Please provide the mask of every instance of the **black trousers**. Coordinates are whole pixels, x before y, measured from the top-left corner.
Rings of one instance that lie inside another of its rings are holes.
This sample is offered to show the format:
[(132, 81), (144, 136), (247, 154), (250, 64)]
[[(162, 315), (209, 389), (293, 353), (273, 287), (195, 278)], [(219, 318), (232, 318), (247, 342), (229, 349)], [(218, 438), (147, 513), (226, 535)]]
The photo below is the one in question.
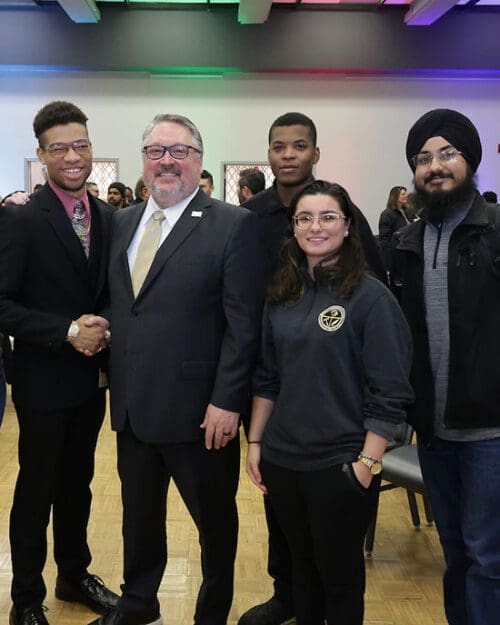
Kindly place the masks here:
[(92, 398), (77, 408), (49, 411), (27, 409), (21, 406), (15, 406), (19, 423), (19, 468), (10, 519), (10, 539), (12, 558), (13, 577), (11, 594), (14, 604), (19, 608), (41, 604), (47, 592), (42, 575), (47, 553), (47, 528), (52, 508), (53, 514), (54, 555), (59, 575), (71, 581), (78, 581), (86, 575), (91, 556), (87, 542), (87, 528), (91, 503), (90, 483), (94, 472), (94, 456), (98, 435), (105, 413), (105, 390), (97, 390)]
[[(285, 606), (290, 606), (291, 611), (293, 604), (292, 579), (292, 560), (290, 550), (284, 534), (279, 524), (275, 513), (268, 496), (264, 496), (263, 500), (267, 526), (268, 528), (268, 564), (267, 568), (269, 575), (273, 578), (274, 588), (274, 596), (280, 600)], [(250, 397), (246, 409), (241, 415), (241, 420), (247, 440), (249, 431), (252, 400)]]
[(237, 543), (238, 519), (235, 499), (239, 480), (239, 440), (235, 439), (223, 449), (207, 451), (202, 440), (193, 443), (152, 445), (139, 441), (128, 426), (125, 431), (118, 433), (118, 468), (122, 484), (124, 555), (124, 583), (118, 609), (122, 612), (136, 615), (145, 620), (153, 618), (158, 608), (157, 593), (167, 562), (166, 519), (166, 501), (169, 483), (173, 479), (197, 527), (199, 534), (203, 580), (198, 596), (194, 620), (195, 625), (225, 625), (232, 601), (234, 569)]
[(263, 460), (261, 466), (263, 481), (268, 489), (270, 501), (285, 535), (292, 554), (293, 598), (298, 625), (324, 625), (325, 620), (330, 625), (359, 625), (363, 624), (365, 579), (363, 544), (366, 531), (373, 513), (373, 504), (379, 480), (375, 478), (367, 490), (356, 480), (350, 464), (336, 465), (323, 470), (309, 471), (294, 471), (280, 467)]

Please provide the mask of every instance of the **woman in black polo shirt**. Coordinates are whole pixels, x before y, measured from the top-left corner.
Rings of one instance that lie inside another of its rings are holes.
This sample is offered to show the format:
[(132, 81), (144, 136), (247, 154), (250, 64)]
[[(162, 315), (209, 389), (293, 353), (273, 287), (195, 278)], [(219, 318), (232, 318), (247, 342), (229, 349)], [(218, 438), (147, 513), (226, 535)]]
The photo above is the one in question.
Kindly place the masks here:
[(300, 192), (289, 208), (294, 235), (284, 245), (280, 267), (271, 286), (264, 313), (261, 356), (254, 380), (254, 397), (246, 467), (252, 481), (269, 497), (292, 552), (294, 602), (298, 625), (360, 625), (363, 621), (365, 576), (364, 571), (363, 541), (371, 516), (373, 499), (378, 486), (382, 455), (398, 424), (405, 419), (404, 407), (413, 397), (408, 381), (411, 353), (409, 329), (394, 297), (378, 280), (365, 274), (365, 264), (349, 196), (341, 186), (317, 180)]

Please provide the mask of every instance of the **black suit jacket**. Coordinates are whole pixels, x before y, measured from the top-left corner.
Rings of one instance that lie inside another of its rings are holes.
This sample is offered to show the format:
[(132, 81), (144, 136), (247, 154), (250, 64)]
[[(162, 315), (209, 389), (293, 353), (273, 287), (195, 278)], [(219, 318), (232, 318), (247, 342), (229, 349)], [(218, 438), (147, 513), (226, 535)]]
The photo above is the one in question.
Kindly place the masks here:
[(255, 361), (258, 352), (264, 282), (263, 256), (256, 217), (245, 209), (229, 205), (210, 198), (200, 191), (186, 209), (158, 251), (138, 297), (134, 299), (128, 263), (127, 251), (146, 204), (126, 208), (114, 214), (109, 274), (112, 340), (110, 362), (112, 427), (121, 432), (128, 421), (137, 437), (146, 442), (163, 443), (197, 441), (204, 435), (200, 427), (209, 401), (221, 408), (239, 412), (244, 406)]
[(78, 405), (87, 400), (98, 385), (98, 376), (102, 355), (89, 358), (78, 353), (65, 339), (70, 322), (85, 313), (92, 313), (101, 308), (106, 294), (106, 272), (112, 211), (106, 204), (89, 195), (91, 210), (91, 248), (88, 262), (62, 204), (47, 183), (42, 190), (34, 195), (28, 204), (23, 206), (4, 205), (0, 210), (0, 331), (15, 337), (12, 378), (12, 392), (15, 405), (48, 410), (66, 408)]

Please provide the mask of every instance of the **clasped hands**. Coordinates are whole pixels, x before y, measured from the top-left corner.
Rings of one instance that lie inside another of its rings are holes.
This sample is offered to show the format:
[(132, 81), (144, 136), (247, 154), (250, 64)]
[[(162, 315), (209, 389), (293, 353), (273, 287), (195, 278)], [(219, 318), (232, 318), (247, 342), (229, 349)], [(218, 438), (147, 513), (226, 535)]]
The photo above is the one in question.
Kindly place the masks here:
[(68, 337), (68, 342), (79, 352), (87, 356), (92, 356), (99, 352), (107, 347), (110, 341), (109, 322), (105, 318), (91, 314), (84, 314), (75, 320), (79, 327), (79, 331), (77, 337)]

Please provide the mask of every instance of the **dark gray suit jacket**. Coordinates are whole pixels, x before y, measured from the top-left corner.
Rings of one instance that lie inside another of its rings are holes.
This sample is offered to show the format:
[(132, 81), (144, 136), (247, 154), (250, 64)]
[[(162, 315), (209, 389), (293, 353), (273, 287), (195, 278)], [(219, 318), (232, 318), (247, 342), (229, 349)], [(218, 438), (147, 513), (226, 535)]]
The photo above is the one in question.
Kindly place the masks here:
[(210, 198), (200, 191), (186, 209), (158, 251), (138, 297), (134, 298), (128, 264), (127, 250), (146, 206), (141, 204), (121, 210), (114, 214), (109, 274), (111, 310), (110, 315), (112, 338), (110, 363), (112, 427), (122, 432), (128, 420), (135, 435), (145, 442), (165, 443), (196, 441), (204, 436), (200, 427), (209, 401), (220, 408), (240, 412), (244, 406), (249, 390), (250, 378), (258, 352), (264, 282), (264, 257), (259, 238), (257, 218), (248, 211)]

